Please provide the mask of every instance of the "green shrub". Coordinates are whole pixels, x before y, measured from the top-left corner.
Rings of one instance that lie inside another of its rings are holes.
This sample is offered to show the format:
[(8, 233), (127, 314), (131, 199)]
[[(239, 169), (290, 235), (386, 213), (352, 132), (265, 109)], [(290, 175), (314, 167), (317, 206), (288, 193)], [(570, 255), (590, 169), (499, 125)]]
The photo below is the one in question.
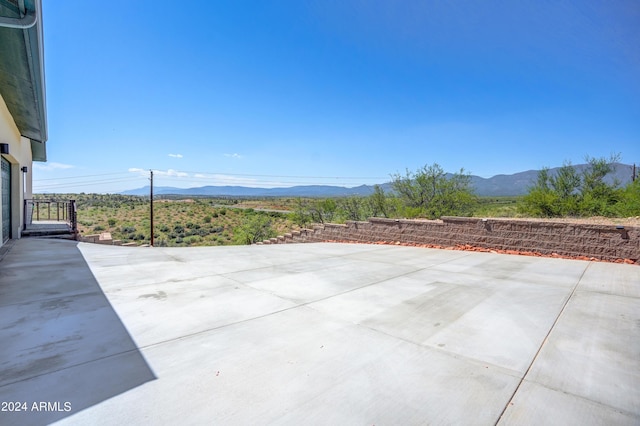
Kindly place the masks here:
[(411, 208), (410, 212), (415, 213), (416, 209), (420, 209), (420, 215), (431, 219), (435, 219), (445, 216), (470, 215), (477, 202), (471, 186), (471, 176), (462, 169), (457, 173), (448, 176), (438, 164), (434, 163), (430, 166), (425, 166), (414, 173), (407, 171), (404, 176), (398, 174), (392, 175), (392, 185), (405, 207)]
[(194, 235), (193, 236), (189, 236), (185, 238), (183, 240), (185, 244), (189, 245), (198, 243), (202, 241), (202, 239), (200, 236)]
[(612, 211), (616, 216), (623, 217), (631, 217), (640, 216), (640, 177), (633, 182), (626, 186), (619, 194), (619, 199), (616, 204), (612, 207)]
[(201, 236), (202, 237), (206, 236), (210, 234), (210, 230), (206, 228), (201, 228), (197, 230), (197, 235)]
[(519, 206), (520, 212), (529, 215), (543, 217), (578, 216), (609, 216), (622, 213), (621, 203), (634, 203), (626, 197), (634, 191), (618, 188), (618, 182), (608, 183), (603, 179), (614, 170), (614, 163), (619, 160), (619, 156), (615, 155), (608, 160), (603, 158), (598, 159), (587, 157), (588, 165), (580, 174), (570, 162), (566, 162), (552, 177), (548, 168), (543, 168), (538, 174), (537, 181), (529, 190), (528, 194), (524, 196)]
[(411, 219), (420, 217), (422, 214), (422, 209), (419, 207), (414, 207), (406, 206), (401, 208), (401, 216)]
[(234, 242), (238, 244), (252, 244), (275, 236), (276, 234), (271, 225), (271, 219), (267, 216), (257, 215), (253, 215), (242, 225), (234, 229)]
[[(341, 198), (338, 204), (338, 212), (341, 219), (344, 220), (359, 221), (366, 220), (370, 216), (367, 204), (364, 202), (364, 198), (356, 196)], [(333, 200), (325, 200), (329, 202)]]

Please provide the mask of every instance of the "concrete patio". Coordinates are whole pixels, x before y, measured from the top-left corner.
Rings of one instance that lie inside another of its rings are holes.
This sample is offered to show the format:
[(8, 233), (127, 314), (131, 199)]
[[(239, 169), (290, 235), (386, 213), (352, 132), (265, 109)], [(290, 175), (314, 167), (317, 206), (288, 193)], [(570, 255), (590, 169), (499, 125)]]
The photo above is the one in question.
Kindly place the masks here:
[(1, 425), (72, 424), (325, 424), (329, 425), (438, 424), (598, 425), (596, 424), (640, 424), (640, 267), (628, 265), (405, 247), (329, 243), (195, 248), (130, 248), (31, 238), (15, 241), (0, 263), (0, 402), (25, 402), (26, 412), (0, 412)]

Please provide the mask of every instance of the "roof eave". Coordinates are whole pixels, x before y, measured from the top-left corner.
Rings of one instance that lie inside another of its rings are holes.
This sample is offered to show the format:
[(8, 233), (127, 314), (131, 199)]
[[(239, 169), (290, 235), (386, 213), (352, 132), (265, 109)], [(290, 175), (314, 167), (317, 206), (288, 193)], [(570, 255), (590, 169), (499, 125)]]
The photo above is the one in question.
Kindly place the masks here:
[(0, 21), (0, 27), (6, 46), (0, 53), (5, 55), (4, 59), (5, 64), (0, 71), (0, 90), (19, 130), (21, 135), (35, 142), (32, 146), (32, 156), (35, 161), (46, 161), (46, 148), (45, 144), (48, 138), (48, 133), (46, 107), (46, 90), (44, 70), (43, 30), (42, 21), (41, 0), (25, 1), (24, 10), (22, 16), (12, 17), (6, 17)]

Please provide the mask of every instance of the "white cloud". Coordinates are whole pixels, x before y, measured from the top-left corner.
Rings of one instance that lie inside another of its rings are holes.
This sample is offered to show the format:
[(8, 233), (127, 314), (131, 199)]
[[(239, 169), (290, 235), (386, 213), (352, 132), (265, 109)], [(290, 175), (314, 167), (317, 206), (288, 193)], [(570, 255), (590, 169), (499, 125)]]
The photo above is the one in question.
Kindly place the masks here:
[(173, 154), (172, 153), (168, 154), (169, 157), (178, 158), (183, 158), (183, 155), (181, 154)]
[(61, 163), (53, 162), (43, 164), (39, 163), (33, 163), (33, 164), (34, 169), (45, 171), (61, 170), (74, 168), (76, 166)]
[(149, 176), (149, 170), (147, 170), (139, 168), (129, 168), (128, 171), (129, 172), (138, 174), (142, 176), (147, 177)]
[(213, 180), (218, 184), (223, 185), (246, 185), (250, 186), (258, 182), (256, 179), (238, 176), (229, 175), (221, 174), (213, 174), (211, 175), (206, 175), (206, 178)]
[(225, 153), (224, 156), (227, 157), (236, 159), (240, 159), (244, 157), (243, 156), (237, 153), (229, 154), (230, 153)]
[(160, 170), (154, 171), (155, 174), (160, 176), (181, 177), (187, 177), (190, 175), (189, 174), (185, 172), (181, 172), (171, 169), (166, 170), (168, 171), (162, 171)]
[[(170, 185), (182, 187), (188, 186), (195, 187), (210, 185), (225, 186), (242, 186), (262, 188), (282, 187), (293, 186), (289, 183), (276, 181), (266, 181), (247, 176), (239, 175), (232, 175), (217, 173), (192, 173), (182, 172), (172, 169), (165, 170), (154, 170), (154, 177), (161, 178), (170, 178)], [(129, 172), (138, 174), (142, 177), (149, 178), (149, 170), (140, 168), (128, 168)]]
[[(185, 172), (180, 172), (173, 169), (169, 169), (165, 171), (161, 170), (153, 170), (155, 176), (161, 176), (176, 177), (180, 178), (185, 177), (189, 177), (189, 174)], [(137, 168), (129, 168), (128, 171), (132, 173), (137, 173), (146, 177), (150, 176), (149, 175), (149, 170), (145, 169)]]
[(237, 175), (215, 174), (208, 174), (198, 173), (193, 175), (193, 178), (198, 180), (193, 182), (192, 186), (214, 185), (225, 186), (241, 186), (267, 188), (287, 186), (291, 186), (290, 184), (274, 181), (263, 181), (253, 178)]

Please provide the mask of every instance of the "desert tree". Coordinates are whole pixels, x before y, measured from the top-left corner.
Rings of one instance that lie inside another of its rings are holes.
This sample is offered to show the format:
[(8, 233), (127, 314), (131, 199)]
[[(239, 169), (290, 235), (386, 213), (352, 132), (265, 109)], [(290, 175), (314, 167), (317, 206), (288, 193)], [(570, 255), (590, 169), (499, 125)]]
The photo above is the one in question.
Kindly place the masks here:
[(308, 210), (310, 216), (312, 221), (316, 223), (325, 223), (333, 221), (337, 213), (338, 209), (338, 205), (334, 199), (330, 198), (316, 200), (309, 205)]
[(405, 210), (411, 216), (422, 216), (433, 219), (448, 215), (470, 215), (476, 202), (476, 197), (471, 186), (471, 176), (462, 169), (458, 172), (453, 174), (447, 174), (438, 163), (423, 167), (414, 172), (407, 170), (405, 175), (396, 174), (392, 175), (392, 186), (405, 205)]
[(390, 211), (391, 210), (386, 195), (384, 191), (380, 185), (374, 185), (374, 192), (369, 196), (368, 201), (369, 207), (371, 211), (371, 215), (375, 217), (382, 216), (386, 218), (389, 217)]
[(366, 220), (370, 216), (367, 210), (367, 206), (362, 197), (356, 196), (352, 196), (350, 197), (344, 197), (339, 199), (338, 202), (340, 214), (345, 220), (357, 221)]
[(616, 162), (620, 159), (619, 153), (608, 158), (600, 158), (586, 157), (587, 164), (580, 170), (567, 161), (553, 173), (546, 167), (539, 171), (535, 184), (530, 187), (528, 192), (523, 198), (520, 210), (524, 213), (543, 217), (566, 216), (609, 215), (615, 214), (615, 206), (622, 197), (623, 189), (619, 187), (620, 183), (614, 179), (607, 181), (606, 177), (614, 171)]
[(261, 214), (251, 214), (246, 216), (246, 221), (240, 226), (234, 229), (234, 239), (237, 244), (253, 244), (276, 236), (276, 232), (272, 227), (272, 222), (269, 216)]

